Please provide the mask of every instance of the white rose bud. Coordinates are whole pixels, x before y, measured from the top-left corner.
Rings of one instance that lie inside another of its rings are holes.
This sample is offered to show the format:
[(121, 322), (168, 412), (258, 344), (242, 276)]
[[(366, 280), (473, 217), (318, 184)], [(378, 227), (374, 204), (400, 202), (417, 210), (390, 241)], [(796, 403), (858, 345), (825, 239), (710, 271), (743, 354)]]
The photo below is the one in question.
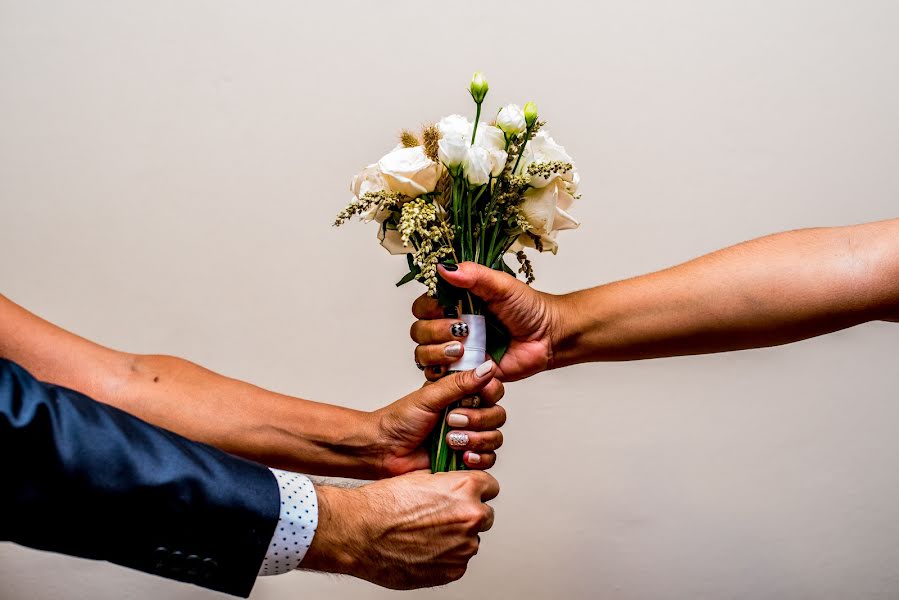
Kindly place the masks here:
[(515, 104), (511, 104), (504, 107), (500, 110), (496, 119), (496, 125), (504, 132), (509, 135), (516, 135), (525, 131), (526, 127), (526, 123), (524, 114), (521, 108)]
[(533, 102), (527, 102), (524, 107), (523, 111), (527, 128), (533, 127), (537, 120), (538, 116), (537, 105)]
[(387, 185), (393, 191), (414, 198), (434, 190), (441, 173), (439, 163), (433, 161), (426, 156), (421, 146), (407, 148), (397, 148), (380, 159), (378, 166)]
[(488, 183), (491, 175), (492, 165), (490, 154), (486, 149), (477, 146), (473, 146), (468, 149), (467, 155), (462, 165), (464, 175), (471, 186), (480, 186)]
[(487, 81), (480, 72), (475, 72), (470, 85), (470, 92), (474, 101), (478, 104), (482, 103), (489, 89)]

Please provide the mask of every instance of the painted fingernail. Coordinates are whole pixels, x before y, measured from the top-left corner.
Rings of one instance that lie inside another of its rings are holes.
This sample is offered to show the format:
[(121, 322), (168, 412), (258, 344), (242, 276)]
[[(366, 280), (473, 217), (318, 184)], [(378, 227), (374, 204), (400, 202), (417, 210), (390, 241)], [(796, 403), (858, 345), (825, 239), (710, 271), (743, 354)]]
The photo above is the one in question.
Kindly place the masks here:
[(461, 343), (454, 343), (445, 347), (444, 352), (445, 356), (450, 357), (460, 357), (463, 353), (463, 347)]
[(464, 398), (460, 401), (460, 407), (473, 408), (477, 408), (480, 403), (480, 399), (477, 395), (472, 397), (468, 397)]
[(457, 264), (449, 263), (440, 263), (440, 267), (441, 265), (445, 270), (450, 271), (456, 271), (458, 270), (458, 266)]
[(481, 457), (478, 453), (468, 452), (465, 457), (469, 463), (474, 464), (479, 464), (481, 461)]
[(447, 418), (447, 424), (452, 427), (463, 427), (467, 426), (469, 422), (469, 418), (462, 414), (454, 413), (450, 413)]
[(450, 445), (455, 446), (466, 446), (469, 442), (469, 437), (466, 433), (458, 432), (452, 432), (447, 436), (447, 440)]
[(456, 322), (451, 327), (451, 332), (453, 336), (458, 337), (465, 337), (469, 335), (469, 327), (466, 323), (462, 322)]
[(442, 367), (440, 366), (433, 366), (432, 368), (431, 366), (432, 373), (435, 375), (440, 375), (442, 371)]
[(487, 361), (478, 366), (475, 370), (475, 375), (480, 378), (484, 376), (486, 373), (490, 372), (494, 364), (492, 360), (487, 360)]

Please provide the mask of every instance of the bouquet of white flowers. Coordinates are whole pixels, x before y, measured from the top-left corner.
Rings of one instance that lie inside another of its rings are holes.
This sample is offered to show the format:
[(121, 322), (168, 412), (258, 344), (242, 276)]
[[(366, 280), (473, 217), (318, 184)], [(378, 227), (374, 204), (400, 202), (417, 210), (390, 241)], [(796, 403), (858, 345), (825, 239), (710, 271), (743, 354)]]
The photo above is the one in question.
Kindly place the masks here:
[[(523, 109), (512, 103), (499, 110), (494, 122), (480, 122), (482, 105), (488, 90), (487, 80), (476, 72), (469, 89), (477, 108), (474, 122), (455, 114), (422, 128), (420, 134), (403, 129), (399, 144), (377, 162), (363, 169), (352, 181), (353, 200), (338, 215), (334, 225), (339, 226), (355, 215), (379, 223), (378, 240), (392, 254), (406, 254), (410, 270), (396, 285), (418, 279), (444, 307), (455, 307), (468, 333), (464, 343), (464, 355), (450, 370), (469, 370), (484, 361), (487, 353), (499, 362), (507, 346), (508, 335), (499, 323), (492, 320), (479, 299), (447, 285), (437, 274), (437, 264), (471, 261), (517, 276), (520, 272), (529, 284), (534, 280), (533, 269), (524, 248), (557, 253), (556, 232), (580, 225), (567, 211), (577, 196), (579, 177), (571, 157), (543, 128), (535, 104), (529, 101)], [(432, 436), (431, 467), (434, 472), (464, 468), (461, 456), (447, 448), (445, 418)], [(519, 262), (517, 273), (503, 259), (510, 252)]]

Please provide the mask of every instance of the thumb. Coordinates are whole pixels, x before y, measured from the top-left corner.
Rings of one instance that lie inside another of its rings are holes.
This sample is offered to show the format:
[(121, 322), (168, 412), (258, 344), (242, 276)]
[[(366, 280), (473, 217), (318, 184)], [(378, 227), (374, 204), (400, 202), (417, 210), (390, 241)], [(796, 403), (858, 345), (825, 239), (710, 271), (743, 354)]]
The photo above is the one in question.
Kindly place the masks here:
[(440, 264), (438, 268), (439, 273), (447, 282), (456, 287), (470, 290), (473, 294), (489, 303), (500, 302), (512, 296), (517, 286), (524, 284), (508, 274), (473, 262), (464, 262), (457, 265)]
[(496, 370), (496, 365), (491, 359), (475, 369), (451, 374), (420, 390), (420, 407), (429, 412), (438, 413), (454, 402), (477, 394), (492, 380)]

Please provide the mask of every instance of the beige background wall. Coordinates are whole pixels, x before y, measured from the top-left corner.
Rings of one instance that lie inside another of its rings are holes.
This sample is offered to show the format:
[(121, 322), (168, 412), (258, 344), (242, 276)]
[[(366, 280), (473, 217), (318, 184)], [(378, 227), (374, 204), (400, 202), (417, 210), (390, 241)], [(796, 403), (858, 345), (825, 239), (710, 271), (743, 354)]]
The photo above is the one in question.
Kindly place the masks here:
[[(623, 2), (251, 2), (247, 1), (55, 2), (0, 0), (0, 286), (4, 294), (63, 326), (117, 348), (175, 354), (276, 390), (363, 408), (378, 407), (419, 385), (407, 331), (415, 287), (393, 288), (405, 265), (375, 247), (374, 230), (361, 225), (334, 231), (330, 220), (347, 198), (348, 177), (392, 145), (397, 129), (471, 108), (464, 85), (477, 68), (491, 80), (489, 105), (533, 99), (581, 167), (584, 199), (574, 208), (584, 227), (564, 234), (560, 254), (536, 261), (539, 287), (564, 291), (654, 270), (734, 242), (779, 230), (895, 217), (899, 211), (899, 4), (884, 1)], [(464, 581), (439, 591), (405, 593), (406, 598), (831, 599), (899, 597), (899, 328), (874, 324), (789, 347), (719, 356), (576, 367), (508, 387), (506, 442), (496, 474), (503, 486), (496, 522)], [(0, 595), (4, 600), (212, 598), (212, 593), (111, 566), (1, 544)], [(253, 598), (391, 599), (400, 595), (354, 580), (294, 574), (259, 582)]]

